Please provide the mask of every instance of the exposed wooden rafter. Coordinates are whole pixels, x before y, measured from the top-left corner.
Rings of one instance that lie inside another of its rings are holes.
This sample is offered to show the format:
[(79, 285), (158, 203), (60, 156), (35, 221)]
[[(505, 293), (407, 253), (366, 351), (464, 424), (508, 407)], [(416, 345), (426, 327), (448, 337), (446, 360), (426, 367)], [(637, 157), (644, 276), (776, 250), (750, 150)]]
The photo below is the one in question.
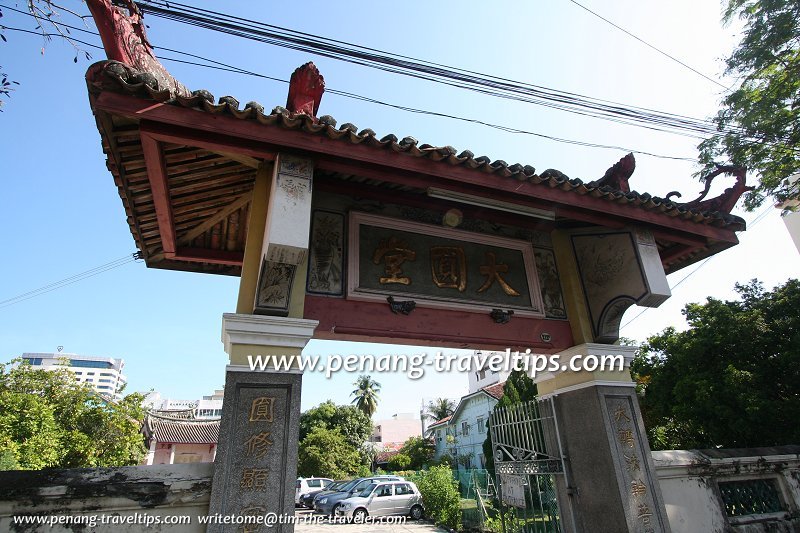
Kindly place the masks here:
[(190, 244), (196, 238), (200, 236), (209, 230), (232, 214), (248, 204), (251, 198), (250, 194), (244, 194), (237, 197), (230, 203), (209, 217), (202, 223), (194, 227), (182, 235), (178, 241), (178, 245), (183, 246)]

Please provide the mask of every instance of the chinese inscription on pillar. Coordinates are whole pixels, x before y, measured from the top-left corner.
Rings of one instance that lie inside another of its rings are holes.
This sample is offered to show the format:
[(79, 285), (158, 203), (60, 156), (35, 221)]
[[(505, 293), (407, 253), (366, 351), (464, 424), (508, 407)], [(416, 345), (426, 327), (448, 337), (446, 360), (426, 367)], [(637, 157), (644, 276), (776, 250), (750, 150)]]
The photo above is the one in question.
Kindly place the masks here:
[(630, 398), (606, 396), (606, 404), (612, 425), (612, 432), (615, 442), (615, 446), (619, 463), (626, 484), (624, 489), (627, 493), (628, 515), (633, 527), (632, 531), (644, 533), (656, 533), (652, 509), (655, 503), (643, 469), (643, 450), (639, 443), (638, 429), (635, 425)]
[(240, 489), (246, 491), (264, 491), (267, 487), (269, 471), (261, 460), (269, 453), (270, 447), (274, 444), (270, 437), (272, 431), (265, 431), (273, 422), (274, 397), (260, 396), (253, 399), (250, 406), (247, 430), (251, 432), (249, 437), (244, 443), (244, 454), (246, 465), (243, 469), (239, 485)]

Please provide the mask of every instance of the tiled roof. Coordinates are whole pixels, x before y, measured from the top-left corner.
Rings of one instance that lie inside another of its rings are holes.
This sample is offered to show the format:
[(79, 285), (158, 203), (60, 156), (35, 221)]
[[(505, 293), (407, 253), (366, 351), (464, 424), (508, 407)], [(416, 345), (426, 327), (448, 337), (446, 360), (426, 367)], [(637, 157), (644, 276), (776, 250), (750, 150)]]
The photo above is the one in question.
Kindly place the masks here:
[(153, 409), (148, 412), (153, 415), (164, 418), (177, 419), (195, 419), (195, 408), (186, 408), (184, 409), (173, 409), (159, 410)]
[(399, 451), (382, 451), (375, 455), (375, 463), (381, 464), (386, 463), (393, 457), (400, 453)]
[(207, 444), (213, 444), (217, 442), (219, 437), (220, 420), (190, 420), (157, 415), (149, 412), (145, 419), (143, 430), (147, 438), (154, 438), (157, 442)]
[(484, 387), (480, 390), (482, 390), (494, 398), (500, 400), (504, 395), (504, 388), (505, 382), (500, 382), (502, 383), (498, 383)]
[(663, 213), (668, 216), (738, 231), (745, 229), (745, 221), (739, 217), (721, 212), (698, 211), (666, 199), (635, 191), (627, 192), (604, 185), (570, 178), (558, 170), (550, 169), (538, 174), (533, 166), (491, 159), (485, 156), (476, 156), (469, 150), (459, 152), (451, 146), (438, 147), (420, 143), (413, 137), (408, 136), (401, 139), (392, 133), (379, 138), (371, 128), (360, 129), (348, 122), (337, 128), (337, 120), (325, 114), (315, 122), (308, 114), (292, 113), (280, 105), (267, 114), (263, 105), (250, 101), (241, 110), (239, 101), (231, 96), (223, 96), (215, 104), (213, 95), (205, 90), (194, 91), (190, 97), (172, 96), (169, 91), (151, 87), (154, 79), (142, 76), (120, 63), (109, 61), (103, 64), (90, 66), (90, 73), (102, 71), (105, 80), (111, 80), (117, 91), (167, 104), (196, 110), (215, 115), (227, 115), (242, 120), (258, 122), (262, 125), (302, 131), (306, 133), (353, 144), (369, 146), (377, 150), (385, 150), (456, 167), (465, 167), (482, 173), (496, 175), (544, 187), (558, 189), (578, 195), (587, 195), (651, 212)]
[(431, 424), (428, 428), (429, 429), (434, 427), (440, 425), (447, 423), (452, 417), (453, 416), (448, 416)]

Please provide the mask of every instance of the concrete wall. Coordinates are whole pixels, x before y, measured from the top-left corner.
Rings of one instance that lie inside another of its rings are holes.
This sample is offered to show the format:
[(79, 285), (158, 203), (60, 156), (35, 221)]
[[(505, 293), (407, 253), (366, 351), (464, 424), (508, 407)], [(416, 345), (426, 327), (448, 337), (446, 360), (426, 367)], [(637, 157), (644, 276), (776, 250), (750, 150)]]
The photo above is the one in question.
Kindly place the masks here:
[[(693, 533), (697, 532), (724, 533), (800, 532), (800, 445), (787, 447), (741, 450), (714, 450), (692, 451), (677, 450), (653, 452), (657, 475), (662, 492), (670, 525), (673, 533)], [(719, 482), (753, 480), (756, 479), (774, 479), (784, 508), (782, 512), (734, 517), (727, 516), (719, 486)]]
[[(198, 516), (208, 516), (213, 464), (207, 463), (88, 469), (0, 472), (0, 530), (18, 533), (45, 531), (52, 533), (75, 532), (141, 532), (200, 533), (206, 531), (206, 526), (199, 523)], [(14, 517), (26, 516), (56, 522), (52, 528), (49, 524), (34, 525), (15, 522)], [(153, 524), (154, 520), (169, 521), (177, 519), (189, 522), (173, 525)], [(101, 524), (102, 519), (117, 522)]]

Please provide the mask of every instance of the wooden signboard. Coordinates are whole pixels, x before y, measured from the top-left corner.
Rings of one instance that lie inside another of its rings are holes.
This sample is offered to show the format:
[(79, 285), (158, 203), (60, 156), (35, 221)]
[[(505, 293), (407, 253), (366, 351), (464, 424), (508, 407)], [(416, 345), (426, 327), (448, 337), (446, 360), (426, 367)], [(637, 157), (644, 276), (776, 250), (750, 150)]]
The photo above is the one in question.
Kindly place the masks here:
[(349, 217), (348, 289), (347, 298), (370, 301), (386, 301), (387, 296), (415, 301), (421, 307), (483, 311), (493, 308), (510, 309), (520, 316), (545, 317), (536, 269), (533, 247), (529, 242), (474, 233), (445, 227), (354, 212)]

